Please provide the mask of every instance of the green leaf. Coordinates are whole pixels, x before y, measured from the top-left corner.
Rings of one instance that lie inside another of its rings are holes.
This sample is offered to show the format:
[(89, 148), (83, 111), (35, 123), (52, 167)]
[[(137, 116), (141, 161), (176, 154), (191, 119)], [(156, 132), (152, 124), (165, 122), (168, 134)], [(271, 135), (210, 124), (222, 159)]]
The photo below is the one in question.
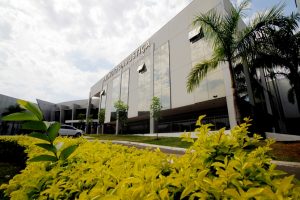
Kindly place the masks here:
[(37, 121), (39, 120), (33, 113), (24, 111), (25, 112), (20, 112), (11, 114), (3, 117), (2, 118), (3, 121)]
[(59, 159), (61, 160), (65, 160), (77, 149), (78, 145), (72, 145), (68, 147), (63, 150), (62, 151), (60, 154), (60, 155)]
[(38, 144), (34, 144), (48, 151), (50, 151), (54, 153), (54, 154), (57, 153), (57, 150), (55, 146), (50, 144), (44, 143), (36, 143)]
[(235, 199), (240, 199), (240, 196), (236, 189), (228, 188), (230, 189), (227, 189), (223, 192), (230, 197), (233, 197)]
[(17, 102), (20, 106), (21, 107), (33, 113), (38, 119), (39, 120), (43, 120), (43, 115), (40, 109), (35, 105), (33, 103), (22, 100), (17, 100)]
[(32, 162), (48, 161), (55, 162), (58, 160), (55, 156), (47, 155), (41, 155), (37, 156), (27, 161)]
[(264, 191), (264, 188), (250, 188), (246, 193), (247, 200), (248, 199), (252, 198), (260, 194)]
[(46, 129), (47, 130), (49, 128), (52, 123), (53, 122), (43, 121), (44, 125), (45, 123)]
[(47, 129), (47, 127), (43, 121), (30, 121), (28, 122), (24, 122), (26, 123), (22, 124), (22, 129), (31, 130), (42, 131), (46, 131)]
[(180, 197), (180, 199), (183, 199), (184, 198), (194, 191), (195, 189), (193, 184), (190, 184), (186, 187), (185, 188), (182, 193)]
[(60, 123), (56, 122), (52, 124), (51, 124), (47, 131), (48, 131), (50, 141), (53, 142), (58, 135), (58, 132), (60, 128)]
[(32, 137), (47, 141), (47, 142), (51, 142), (50, 141), (47, 135), (43, 133), (33, 132), (32, 133), (28, 135), (31, 137)]

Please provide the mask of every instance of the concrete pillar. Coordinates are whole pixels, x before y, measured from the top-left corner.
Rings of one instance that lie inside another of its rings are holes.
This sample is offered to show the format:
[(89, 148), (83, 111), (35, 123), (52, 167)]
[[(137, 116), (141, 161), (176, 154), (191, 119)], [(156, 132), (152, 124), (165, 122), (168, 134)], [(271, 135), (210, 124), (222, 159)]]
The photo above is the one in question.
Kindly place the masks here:
[(119, 112), (115, 113), (117, 114), (116, 127), (115, 135), (118, 135), (119, 129)]
[(154, 119), (150, 114), (150, 134), (154, 134), (155, 130), (154, 124), (155, 126)]
[(85, 133), (88, 133), (88, 118), (90, 114), (91, 104), (92, 99), (93, 98), (89, 97), (88, 102), (88, 106), (86, 110), (86, 122)]
[(59, 109), (60, 107), (60, 123), (63, 123), (61, 124), (65, 123), (65, 112), (64, 112), (67, 107), (63, 105), (60, 105)]
[[(76, 118), (76, 113), (77, 115), (76, 111), (79, 106), (75, 104), (73, 104), (72, 107), (72, 121), (75, 120)], [(73, 121), (71, 124), (73, 126), (74, 125)]]

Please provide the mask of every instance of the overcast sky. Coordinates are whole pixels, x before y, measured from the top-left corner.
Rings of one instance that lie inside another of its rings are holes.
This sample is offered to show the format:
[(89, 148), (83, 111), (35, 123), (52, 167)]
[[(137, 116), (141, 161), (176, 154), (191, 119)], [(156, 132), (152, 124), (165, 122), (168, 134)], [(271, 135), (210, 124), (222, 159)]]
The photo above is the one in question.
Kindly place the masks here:
[[(37, 98), (56, 103), (60, 102), (88, 98), (89, 88), (100, 79), (123, 59), (192, 1), (190, 0), (69, 0), (0, 0), (0, 94), (33, 101)], [(277, 0), (253, 0), (248, 16), (252, 16), (254, 12), (268, 8), (281, 1)], [(287, 14), (295, 9), (294, 0), (283, 0), (287, 5)], [(240, 0), (231, 0), (235, 2)]]

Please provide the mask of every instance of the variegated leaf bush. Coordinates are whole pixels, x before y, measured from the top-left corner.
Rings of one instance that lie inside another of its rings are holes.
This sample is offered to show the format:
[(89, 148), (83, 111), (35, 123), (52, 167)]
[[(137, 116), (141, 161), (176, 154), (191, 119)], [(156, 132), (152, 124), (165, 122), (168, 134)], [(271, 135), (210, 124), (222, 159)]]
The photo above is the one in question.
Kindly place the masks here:
[[(198, 138), (195, 140), (190, 138), (190, 134), (186, 133), (182, 136), (183, 140), (193, 143), (183, 156), (164, 154), (158, 150), (140, 149), (107, 143), (90, 142), (82, 138), (76, 139), (58, 138), (56, 142), (63, 142), (68, 145), (80, 145), (67, 160), (60, 160), (56, 162), (27, 162), (27, 167), (18, 175), (11, 179), (9, 183), (1, 186), (1, 190), (12, 199), (99, 199), (202, 199), (300, 199), (300, 184), (293, 176), (287, 176), (284, 172), (277, 170), (275, 165), (271, 163), (271, 159), (268, 152), (273, 141), (269, 140), (263, 141), (257, 134), (250, 138), (248, 135), (249, 119), (245, 119), (244, 123), (232, 129), (229, 134), (225, 134), (225, 128), (215, 132), (210, 131), (211, 124), (201, 124), (202, 116), (197, 121)], [(1, 140), (15, 140), (21, 145), (26, 147), (29, 159), (46, 151), (33, 144), (41, 142), (37, 139), (24, 136), (16, 137), (1, 137)]]

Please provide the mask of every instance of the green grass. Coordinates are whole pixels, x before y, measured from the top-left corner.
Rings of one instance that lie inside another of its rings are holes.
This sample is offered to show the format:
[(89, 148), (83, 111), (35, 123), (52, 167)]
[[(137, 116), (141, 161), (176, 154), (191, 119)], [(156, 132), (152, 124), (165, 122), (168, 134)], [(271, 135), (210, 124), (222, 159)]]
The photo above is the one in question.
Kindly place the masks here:
[(88, 136), (96, 138), (102, 140), (114, 140), (127, 141), (144, 143), (151, 144), (166, 146), (176, 147), (187, 148), (191, 146), (191, 143), (181, 141), (181, 138), (173, 137), (159, 137), (157, 141), (156, 137), (141, 136), (131, 135), (123, 135), (99, 134), (100, 135), (93, 134), (89, 134), (91, 135), (86, 135)]

